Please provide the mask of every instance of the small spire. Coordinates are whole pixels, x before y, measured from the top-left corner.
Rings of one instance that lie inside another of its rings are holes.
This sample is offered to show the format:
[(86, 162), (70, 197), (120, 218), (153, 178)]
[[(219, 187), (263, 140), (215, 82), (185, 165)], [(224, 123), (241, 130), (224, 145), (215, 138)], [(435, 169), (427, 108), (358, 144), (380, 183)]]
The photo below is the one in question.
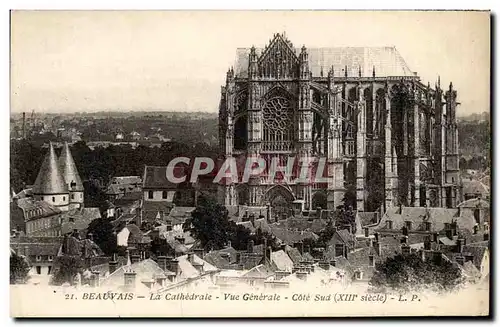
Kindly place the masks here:
[(375, 77), (376, 76), (375, 71), (375, 66), (373, 66), (372, 73), (372, 77)]
[(440, 76), (438, 75), (437, 87), (440, 88)]
[(323, 77), (323, 66), (321, 66), (320, 73), (320, 77)]
[(33, 187), (33, 193), (41, 195), (46, 194), (63, 194), (68, 193), (68, 188), (58, 164), (58, 161), (52, 142), (49, 142), (49, 150), (41, 166)]
[(344, 76), (347, 77), (348, 77), (347, 69), (347, 65), (345, 65)]
[(453, 85), (451, 81), (450, 82), (449, 88), (451, 92), (452, 88), (453, 90)]
[(361, 68), (360, 64), (358, 68), (358, 74), (360, 78), (362, 75)]
[(83, 191), (83, 184), (80, 177), (70, 150), (69, 146), (67, 142), (65, 142), (58, 161), (59, 167), (63, 177), (67, 186), (70, 191)]

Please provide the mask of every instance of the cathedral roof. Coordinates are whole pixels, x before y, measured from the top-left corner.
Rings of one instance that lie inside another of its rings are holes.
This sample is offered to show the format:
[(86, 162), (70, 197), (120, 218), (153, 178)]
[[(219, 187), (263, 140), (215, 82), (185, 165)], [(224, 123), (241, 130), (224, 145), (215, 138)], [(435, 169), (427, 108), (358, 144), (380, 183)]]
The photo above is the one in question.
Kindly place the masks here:
[[(343, 77), (346, 65), (349, 77), (358, 77), (360, 68), (362, 77), (371, 77), (374, 68), (377, 77), (398, 76), (415, 76), (414, 72), (410, 69), (395, 47), (331, 47), (327, 48), (308, 48), (309, 66), (310, 70), (315, 78), (320, 76), (323, 69), (325, 78), (329, 69), (334, 66), (334, 76)], [(236, 61), (234, 69), (236, 77), (247, 78), (247, 73), (250, 48), (237, 48)], [(258, 56), (264, 51), (261, 47), (255, 50)], [(301, 49), (296, 48), (294, 53), (299, 54)]]
[[(65, 181), (68, 186), (70, 190), (77, 191), (83, 191), (83, 184), (80, 177), (74, 161), (70, 151), (68, 143), (65, 142), (58, 162), (61, 171)], [(74, 187), (71, 187), (72, 183), (74, 183)]]
[(49, 151), (41, 165), (38, 175), (32, 189), (34, 194), (61, 194), (68, 193), (68, 188), (65, 182), (62, 174), (58, 165), (57, 158), (52, 144), (50, 142)]

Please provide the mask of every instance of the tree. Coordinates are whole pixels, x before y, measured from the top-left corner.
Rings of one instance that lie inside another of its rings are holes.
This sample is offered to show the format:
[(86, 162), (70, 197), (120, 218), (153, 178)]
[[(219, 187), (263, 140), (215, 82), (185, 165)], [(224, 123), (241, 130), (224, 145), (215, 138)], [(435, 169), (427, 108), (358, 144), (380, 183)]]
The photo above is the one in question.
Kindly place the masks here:
[(376, 270), (370, 281), (370, 286), (379, 291), (393, 290), (403, 292), (423, 290), (450, 291), (458, 287), (462, 281), (460, 269), (447, 261), (434, 259), (434, 258), (424, 261), (420, 255), (416, 253), (411, 254), (405, 255), (400, 254), (393, 257), (387, 258), (386, 261), (376, 264)]
[(82, 259), (78, 256), (66, 255), (56, 257), (54, 264), (56, 268), (54, 274), (52, 278), (52, 284), (57, 285), (61, 285), (65, 283), (74, 284), (76, 275), (82, 272)]
[(19, 255), (13, 252), (10, 257), (10, 284), (25, 283), (29, 278), (28, 274), (30, 269), (30, 267), (28, 263), (24, 257)]
[(335, 221), (335, 226), (340, 229), (347, 229), (345, 228), (350, 225), (351, 231), (354, 234), (356, 231), (355, 212), (352, 207), (353, 206), (347, 205), (346, 201), (344, 201), (344, 204), (337, 207), (334, 213)]
[(190, 230), (193, 237), (200, 241), (203, 247), (211, 247), (214, 249), (219, 249), (225, 246), (230, 239), (230, 223), (228, 217), (228, 212), (226, 208), (218, 203), (213, 199), (202, 195), (198, 200), (198, 205), (195, 210), (191, 213), (191, 218), (187, 219), (184, 225), (185, 230)]
[(113, 232), (113, 226), (108, 219), (102, 218), (92, 220), (87, 229), (87, 234), (92, 234), (93, 241), (97, 244), (106, 255), (111, 255), (116, 252), (117, 245), (117, 241), (116, 236)]

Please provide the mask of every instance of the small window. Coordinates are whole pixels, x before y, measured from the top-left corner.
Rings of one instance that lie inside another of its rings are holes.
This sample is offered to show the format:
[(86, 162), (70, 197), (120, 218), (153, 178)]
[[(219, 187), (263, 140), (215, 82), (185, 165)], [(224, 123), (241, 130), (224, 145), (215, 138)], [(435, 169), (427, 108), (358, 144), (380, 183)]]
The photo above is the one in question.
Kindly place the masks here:
[(83, 199), (83, 193), (80, 193), (80, 199)]
[(65, 196), (63, 196), (63, 201), (65, 201)]
[(148, 191), (148, 199), (153, 199), (153, 191)]
[(50, 275), (52, 271), (52, 266), (48, 266), (47, 274)]
[(52, 197), (52, 201), (54, 204), (55, 200), (55, 197)]
[(73, 194), (71, 194), (71, 199), (74, 200), (75, 199), (75, 195)]
[(48, 256), (48, 261), (53, 261), (53, 256), (51, 255)]
[(38, 275), (41, 275), (41, 266), (36, 266), (36, 271)]
[(167, 191), (163, 191), (162, 194), (162, 199), (167, 199), (168, 192)]
[(39, 255), (36, 256), (36, 261), (41, 261), (41, 256)]

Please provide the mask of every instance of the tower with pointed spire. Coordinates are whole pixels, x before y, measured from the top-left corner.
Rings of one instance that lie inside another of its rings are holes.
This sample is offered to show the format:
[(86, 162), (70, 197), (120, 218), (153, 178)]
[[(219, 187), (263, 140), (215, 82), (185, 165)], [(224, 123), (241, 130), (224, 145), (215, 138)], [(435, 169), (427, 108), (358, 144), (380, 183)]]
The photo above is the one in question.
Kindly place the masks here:
[(59, 167), (69, 192), (69, 209), (79, 209), (83, 208), (84, 204), (84, 191), (83, 184), (72, 156), (69, 146), (67, 142), (65, 142), (63, 147), (58, 161)]
[(33, 194), (35, 199), (38, 200), (44, 201), (58, 208), (62, 211), (68, 211), (69, 209), (70, 194), (66, 183), (59, 166), (57, 157), (52, 142), (49, 145), (49, 150), (41, 166), (35, 182), (33, 186)]

